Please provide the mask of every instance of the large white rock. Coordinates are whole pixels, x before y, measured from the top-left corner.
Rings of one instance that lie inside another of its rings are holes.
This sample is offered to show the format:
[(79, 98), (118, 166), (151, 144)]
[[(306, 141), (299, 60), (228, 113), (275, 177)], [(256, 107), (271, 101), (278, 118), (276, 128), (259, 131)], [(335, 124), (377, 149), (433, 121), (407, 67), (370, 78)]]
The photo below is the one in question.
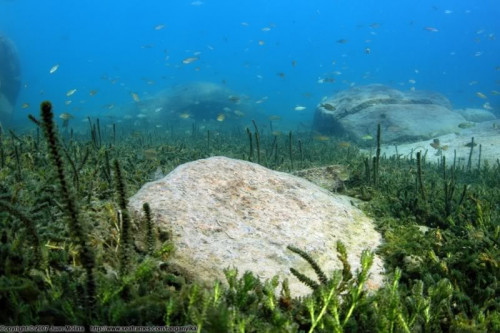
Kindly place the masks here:
[[(223, 268), (235, 266), (242, 273), (248, 270), (267, 280), (278, 274), (281, 280), (285, 277), (289, 278), (291, 290), (294, 296), (307, 295), (311, 290), (289, 273), (289, 268), (293, 267), (316, 279), (316, 275), (304, 260), (287, 249), (287, 245), (293, 245), (308, 252), (317, 261), (327, 274), (342, 267), (337, 258), (336, 243), (339, 239), (346, 245), (352, 270), (359, 268), (359, 260), (362, 249), (375, 249), (382, 239), (375, 230), (371, 220), (350, 203), (350, 198), (333, 194), (301, 178), (288, 174), (274, 171), (253, 163), (221, 157), (214, 157), (183, 164), (162, 179), (145, 184), (130, 200), (130, 208), (140, 215), (144, 201), (150, 204), (156, 223), (162, 228), (172, 231), (175, 250), (169, 262), (199, 281), (209, 283), (216, 279), (226, 282), (223, 272)], [(381, 260), (376, 256), (368, 286), (375, 289), (381, 285), (383, 269)]]
[(374, 84), (365, 86), (354, 87), (348, 90), (342, 91), (320, 103), (315, 111), (313, 128), (320, 133), (342, 137), (362, 143), (365, 135), (374, 135), (380, 122), (385, 142), (404, 142), (428, 139), (440, 135), (451, 133), (465, 120), (460, 114), (452, 111), (450, 102), (442, 95), (434, 92), (418, 91), (400, 91), (380, 84)]

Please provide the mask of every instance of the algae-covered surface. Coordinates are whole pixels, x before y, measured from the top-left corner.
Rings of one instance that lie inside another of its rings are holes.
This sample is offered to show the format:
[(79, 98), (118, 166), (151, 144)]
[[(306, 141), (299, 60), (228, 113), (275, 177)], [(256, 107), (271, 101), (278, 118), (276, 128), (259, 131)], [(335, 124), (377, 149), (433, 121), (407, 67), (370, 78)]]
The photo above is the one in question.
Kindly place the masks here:
[[(318, 331), (398, 332), (499, 331), (500, 325), (499, 278), (500, 242), (500, 163), (475, 163), (468, 168), (443, 159), (438, 163), (428, 163), (423, 156), (376, 157), (363, 154), (352, 144), (330, 140), (317, 140), (308, 132), (296, 132), (289, 136), (277, 138), (263, 126), (259, 132), (259, 151), (249, 144), (249, 131), (255, 139), (253, 128), (200, 128), (192, 126), (190, 131), (160, 132), (147, 127), (128, 128), (119, 124), (108, 127), (91, 118), (89, 130), (76, 133), (59, 131), (54, 127), (46, 103), (45, 114), (34, 116), (40, 122), (24, 133), (2, 131), (0, 145), (0, 307), (0, 323), (7, 325), (45, 324), (50, 325), (193, 325), (193, 329), (209, 332)], [(126, 200), (144, 184), (186, 162), (215, 155), (250, 160), (272, 169), (287, 172), (336, 164), (347, 168), (349, 177), (337, 191), (357, 199), (352, 201), (376, 221), (384, 243), (376, 252), (384, 259), (387, 283), (376, 291), (366, 292), (367, 271), (373, 258), (367, 251), (362, 256), (361, 271), (352, 271), (347, 263), (345, 249), (340, 243), (335, 251), (345, 267), (337, 272), (325, 271), (315, 264), (315, 258), (292, 247), (294, 254), (311, 265), (315, 274), (304, 275), (297, 266), (289, 271), (312, 289), (309, 296), (298, 298), (275, 279), (264, 281), (235, 267), (227, 268), (225, 284), (214, 281), (211, 287), (197, 285), (188, 274), (169, 262), (169, 255), (176, 250), (168, 231), (155, 229), (154, 221), (133, 216), (126, 209)]]

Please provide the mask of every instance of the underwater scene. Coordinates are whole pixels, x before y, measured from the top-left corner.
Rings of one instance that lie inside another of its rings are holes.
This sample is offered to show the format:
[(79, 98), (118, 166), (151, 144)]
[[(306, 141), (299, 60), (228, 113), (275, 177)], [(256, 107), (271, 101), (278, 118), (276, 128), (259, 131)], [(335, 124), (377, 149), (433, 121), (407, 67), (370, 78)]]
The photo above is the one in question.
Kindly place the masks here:
[(0, 0), (0, 313), (0, 332), (159, 332), (500, 332), (500, 19), (500, 2), (493, 0), (458, 1), (288, 0), (126, 0)]

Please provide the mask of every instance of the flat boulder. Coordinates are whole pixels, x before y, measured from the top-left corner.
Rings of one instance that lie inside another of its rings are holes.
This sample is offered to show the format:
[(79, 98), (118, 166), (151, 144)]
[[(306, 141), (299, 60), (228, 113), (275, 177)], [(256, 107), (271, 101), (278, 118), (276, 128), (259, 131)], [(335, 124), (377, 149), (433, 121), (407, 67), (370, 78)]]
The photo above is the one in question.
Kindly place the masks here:
[(381, 124), (384, 142), (403, 142), (427, 139), (453, 132), (459, 124), (465, 121), (464, 117), (452, 110), (451, 104), (448, 99), (439, 93), (422, 91), (401, 91), (379, 84), (355, 87), (345, 91), (342, 91), (318, 104), (314, 118), (314, 130), (323, 134), (343, 137), (361, 143), (367, 135), (373, 136), (378, 124)]
[[(264, 280), (278, 275), (281, 281), (288, 277), (292, 296), (308, 295), (312, 291), (291, 275), (289, 269), (293, 267), (316, 280), (314, 272), (302, 258), (287, 249), (288, 244), (306, 251), (314, 258), (327, 274), (342, 267), (337, 257), (336, 242), (341, 241), (346, 245), (349, 262), (354, 272), (360, 267), (360, 257), (363, 249), (375, 250), (381, 241), (381, 236), (374, 228), (373, 221), (351, 204), (350, 198), (332, 193), (302, 178), (271, 170), (254, 163), (222, 157), (213, 157), (182, 164), (162, 179), (145, 184), (129, 201), (130, 209), (141, 215), (143, 202), (148, 202), (151, 207), (155, 221), (160, 228), (171, 232), (175, 249), (169, 260), (170, 264), (197, 281), (211, 285), (215, 279), (226, 282), (223, 271), (226, 267), (236, 267), (240, 273), (251, 271)], [(383, 266), (380, 258), (375, 257), (368, 288), (377, 289), (382, 283)]]

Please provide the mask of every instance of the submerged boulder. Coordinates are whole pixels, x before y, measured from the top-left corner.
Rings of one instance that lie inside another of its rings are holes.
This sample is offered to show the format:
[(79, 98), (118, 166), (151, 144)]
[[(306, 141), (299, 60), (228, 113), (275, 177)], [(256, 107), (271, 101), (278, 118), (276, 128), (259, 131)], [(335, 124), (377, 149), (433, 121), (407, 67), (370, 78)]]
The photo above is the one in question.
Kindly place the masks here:
[(0, 123), (8, 123), (12, 116), (13, 111), (21, 86), (21, 79), (20, 60), (15, 45), (6, 37), (0, 33)]
[[(211, 283), (215, 279), (226, 282), (223, 271), (227, 267), (236, 267), (240, 273), (251, 271), (263, 279), (269, 279), (276, 275), (281, 279), (288, 278), (293, 296), (307, 295), (311, 290), (291, 275), (289, 269), (293, 267), (315, 279), (314, 270), (301, 258), (286, 248), (289, 244), (308, 252), (318, 263), (327, 274), (342, 267), (337, 257), (336, 244), (340, 239), (347, 247), (349, 261), (353, 271), (360, 267), (360, 257), (362, 250), (367, 248), (373, 250), (380, 244), (381, 238), (372, 221), (350, 202), (350, 198), (333, 194), (304, 179), (288, 174), (274, 171), (254, 163), (222, 157), (214, 157), (183, 164), (162, 179), (145, 184), (130, 200), (130, 208), (141, 215), (143, 203), (148, 201), (159, 229), (170, 230), (176, 248), (169, 260), (170, 264), (199, 282)], [(381, 285), (383, 269), (381, 260), (376, 256), (367, 287), (375, 289)]]
[(367, 135), (372, 135), (376, 130), (377, 124), (381, 124), (384, 142), (395, 142), (410, 141), (418, 139), (427, 139), (440, 135), (451, 133), (456, 130), (459, 124), (466, 121), (461, 115), (452, 111), (451, 104), (443, 95), (434, 92), (416, 91), (403, 92), (383, 85), (373, 84), (373, 85), (354, 87), (346, 91), (342, 91), (319, 104), (316, 110), (314, 118), (314, 130), (323, 134), (344, 137), (359, 142)]
[(199, 81), (196, 81), (178, 85), (162, 91), (133, 105), (127, 112), (134, 117), (139, 116), (154, 122), (193, 120), (198, 121), (225, 121), (238, 120), (243, 117), (249, 109), (248, 97), (232, 90), (221, 84), (211, 82)]
[(476, 123), (494, 120), (496, 119), (496, 115), (489, 111), (484, 109), (472, 108), (465, 108), (461, 109), (453, 110), (463, 116), (467, 121), (474, 122), (478, 122)]

